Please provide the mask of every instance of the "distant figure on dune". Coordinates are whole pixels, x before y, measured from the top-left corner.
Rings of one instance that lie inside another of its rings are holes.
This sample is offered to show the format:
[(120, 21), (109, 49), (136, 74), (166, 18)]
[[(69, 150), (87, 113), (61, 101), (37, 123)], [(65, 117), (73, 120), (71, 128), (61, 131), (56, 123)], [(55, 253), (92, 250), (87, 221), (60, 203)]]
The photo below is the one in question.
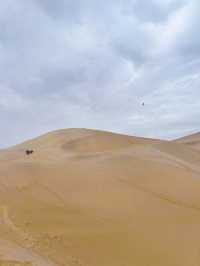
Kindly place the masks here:
[(145, 105), (143, 101), (142, 106), (144, 106)]
[(29, 155), (33, 153), (35, 151), (31, 150), (26, 150), (26, 155)]

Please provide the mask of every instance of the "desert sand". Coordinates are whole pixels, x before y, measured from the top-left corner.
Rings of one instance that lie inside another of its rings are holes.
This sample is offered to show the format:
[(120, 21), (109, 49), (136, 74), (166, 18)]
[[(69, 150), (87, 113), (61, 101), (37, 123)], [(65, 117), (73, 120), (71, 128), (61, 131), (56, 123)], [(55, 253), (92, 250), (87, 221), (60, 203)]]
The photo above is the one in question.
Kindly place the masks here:
[[(81, 129), (67, 129), (52, 132), (8, 149), (0, 151), (0, 265), (7, 266), (133, 266), (200, 266), (200, 133), (174, 141), (168, 141), (140, 138), (100, 131)], [(25, 154), (25, 149), (33, 149), (34, 153), (30, 155)]]

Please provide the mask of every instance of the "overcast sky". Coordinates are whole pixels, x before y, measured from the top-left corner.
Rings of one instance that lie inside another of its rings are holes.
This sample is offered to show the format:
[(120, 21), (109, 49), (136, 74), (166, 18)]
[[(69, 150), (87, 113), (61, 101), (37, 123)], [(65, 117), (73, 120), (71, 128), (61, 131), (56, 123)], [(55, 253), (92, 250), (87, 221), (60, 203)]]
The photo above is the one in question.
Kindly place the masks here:
[(5, 147), (54, 129), (74, 127), (95, 128), (143, 136), (165, 138), (171, 139), (200, 130), (200, 0), (109, 0), (105, 1), (89, 0), (0, 0), (0, 147)]

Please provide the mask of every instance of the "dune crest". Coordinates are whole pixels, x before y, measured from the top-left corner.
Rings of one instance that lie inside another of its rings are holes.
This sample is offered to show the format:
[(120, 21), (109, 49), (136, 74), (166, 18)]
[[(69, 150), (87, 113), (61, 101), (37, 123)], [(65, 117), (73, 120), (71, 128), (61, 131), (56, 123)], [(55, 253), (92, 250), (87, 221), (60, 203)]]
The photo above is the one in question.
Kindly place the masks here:
[[(123, 265), (152, 266), (198, 266), (200, 262), (199, 242), (200, 238), (200, 157), (199, 149), (200, 134), (190, 137), (174, 141), (165, 141), (128, 136), (102, 131), (83, 129), (65, 129), (51, 132), (5, 150), (0, 150), (0, 265), (69, 266), (119, 266)], [(32, 154), (26, 155), (26, 149), (34, 150)]]
[(175, 140), (179, 143), (182, 143), (192, 147), (193, 148), (200, 150), (200, 133), (196, 133), (191, 135)]

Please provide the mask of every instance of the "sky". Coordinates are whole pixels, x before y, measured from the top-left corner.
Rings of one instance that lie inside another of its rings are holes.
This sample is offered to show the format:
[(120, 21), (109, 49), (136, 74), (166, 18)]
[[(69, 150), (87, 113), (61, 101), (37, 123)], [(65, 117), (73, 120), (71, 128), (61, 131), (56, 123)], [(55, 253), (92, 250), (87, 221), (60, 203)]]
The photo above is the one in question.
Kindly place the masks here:
[(43, 133), (61, 128), (93, 128), (140, 136), (169, 139), (177, 138), (200, 130), (200, 39), (199, 35), (200, 19), (200, 0), (109, 0), (105, 1), (93, 0), (0, 0), (0, 149), (34, 137)]

